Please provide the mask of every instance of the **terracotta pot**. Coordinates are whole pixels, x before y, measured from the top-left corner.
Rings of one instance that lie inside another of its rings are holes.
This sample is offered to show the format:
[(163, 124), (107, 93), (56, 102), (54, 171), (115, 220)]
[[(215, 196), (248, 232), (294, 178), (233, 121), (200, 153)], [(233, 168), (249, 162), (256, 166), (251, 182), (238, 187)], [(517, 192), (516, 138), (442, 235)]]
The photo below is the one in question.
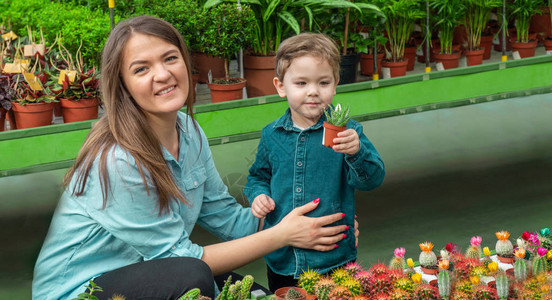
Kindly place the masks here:
[(316, 300), (317, 298), (317, 296), (316, 295), (308, 294), (307, 293), (306, 300)]
[(434, 275), (438, 274), (438, 268), (433, 269), (429, 269), (424, 267), (420, 267), (423, 273), (429, 275)]
[[(361, 74), (364, 75), (373, 75), (374, 71), (374, 65), (373, 54), (370, 54), (362, 53), (360, 59), (360, 64)], [(378, 74), (382, 75), (381, 74), (381, 70), (382, 60), (384, 56), (384, 53), (378, 53), (377, 56), (377, 66)]]
[(505, 264), (513, 264), (515, 262), (515, 258), (513, 257), (503, 257), (499, 255), (497, 255), (497, 259), (501, 262)]
[(417, 47), (415, 46), (408, 46), (408, 44), (405, 48), (404, 53), (405, 58), (408, 58), (407, 71), (410, 71), (414, 69), (416, 58), (416, 53)]
[(457, 44), (462, 45), (465, 43), (467, 43), (467, 34), (466, 29), (464, 25), (459, 25), (454, 28), (453, 37), (453, 43)]
[(347, 127), (345, 126), (336, 126), (324, 121), (323, 126), (324, 127), (323, 140), (322, 142), (325, 147), (329, 147), (330, 148), (334, 146), (335, 145), (333, 141), (334, 138), (337, 138), (337, 134), (347, 129)]
[(61, 104), (64, 123), (68, 123), (88, 120), (97, 119), (98, 117), (98, 112), (99, 100), (96, 98), (91, 98), (87, 99), (81, 99), (77, 101), (64, 99), (60, 99)]
[(62, 116), (62, 109), (61, 102), (55, 102), (54, 105), (54, 116), (58, 117)]
[(512, 42), (512, 50), (514, 51), (518, 51), (519, 54), (521, 58), (532, 57), (535, 55), (535, 50), (537, 46), (537, 41), (535, 40), (531, 40), (530, 42), (526, 43), (516, 42)]
[(203, 83), (208, 83), (208, 73), (211, 69), (212, 78), (217, 78), (225, 76), (224, 63), (224, 59), (219, 57), (215, 57), (203, 53), (194, 52), (192, 55), (192, 64), (195, 70), (199, 71), (199, 77), (198, 82)]
[(484, 52), (485, 50), (481, 48), (477, 50), (465, 50), (465, 54), (467, 61), (467, 65), (469, 66), (478, 65), (482, 64)]
[(22, 129), (50, 125), (52, 122), (52, 118), (54, 103), (29, 103), (23, 106), (15, 102), (12, 105), (12, 109), (14, 112), (15, 122), (17, 125), (17, 129)]
[(293, 288), (300, 292), (301, 296), (302, 297), (295, 299), (298, 300), (305, 300), (307, 296), (307, 292), (303, 289), (298, 287), (284, 287), (277, 289), (274, 293), (274, 294), (277, 300), (286, 300), (285, 296), (289, 289)]
[(530, 24), (530, 32), (538, 33), (539, 36), (545, 37), (552, 33), (552, 29), (549, 9), (546, 5), (540, 8), (542, 14), (536, 14), (531, 17)]
[(429, 281), (429, 284), (434, 287), (437, 288), (438, 288), (438, 280), (436, 279), (432, 279), (434, 280)]
[(390, 69), (390, 77), (397, 77), (406, 75), (408, 61), (406, 58), (401, 61), (397, 62), (395, 62), (384, 60), (382, 62), (382, 67), (385, 67)]
[(4, 131), (5, 127), (5, 124), (7, 112), (4, 108), (0, 107), (0, 131)]
[(269, 56), (264, 56), (244, 55), (244, 76), (247, 81), (246, 85), (247, 95), (249, 97), (254, 97), (277, 94), (276, 88), (273, 83), (273, 79), (275, 76), (275, 55)]
[[(499, 32), (500, 27), (496, 26), (497, 27), (492, 27), (491, 32), (494, 34), (498, 33), (499, 43), (494, 45), (494, 50), (500, 52), (502, 52), (502, 32)], [(511, 51), (512, 49), (510, 41), (510, 37), (515, 36), (516, 32), (516, 31), (515, 27), (511, 27), (509, 28), (508, 29), (508, 33), (506, 39), (506, 51)]]
[(483, 58), (484, 60), (489, 59), (490, 59), (491, 55), (491, 50), (492, 46), (493, 36), (492, 34), (483, 34), (482, 33), (480, 46), (484, 49), (484, 53)]
[[(420, 39), (416, 41), (418, 45), (422, 43), (423, 43), (421, 49), (422, 51), (422, 55), (418, 55), (417, 58), (418, 62), (425, 63), (426, 61), (426, 44), (424, 40)], [(440, 44), (440, 40), (438, 39), (432, 39), (431, 41), (430, 58), (430, 62), (434, 62), (435, 60), (434, 54), (432, 50), (433, 49), (437, 48)]]
[(352, 83), (356, 82), (357, 78), (358, 68), (358, 63), (360, 59), (360, 53), (351, 53), (353, 54), (341, 55), (340, 66), (340, 76), (339, 85)]
[(544, 41), (544, 44), (546, 51), (552, 51), (552, 36), (547, 37)]
[(495, 290), (496, 292), (496, 281), (494, 280), (490, 281), (487, 284), (487, 286), (491, 289)]
[[(246, 84), (246, 80), (241, 78), (230, 78), (233, 79), (239, 79), (241, 82), (230, 84), (226, 84), (208, 83), (208, 86), (211, 92), (211, 102), (214, 103), (226, 101), (242, 99), (243, 97), (243, 89)], [(222, 80), (225, 78), (216, 78), (215, 80)]]
[(442, 63), (444, 68), (447, 69), (457, 68), (458, 66), (459, 61), (460, 57), (461, 56), (459, 51), (455, 51), (451, 54), (447, 54), (439, 53), (435, 54), (436, 60), (437, 63), (441, 62)]

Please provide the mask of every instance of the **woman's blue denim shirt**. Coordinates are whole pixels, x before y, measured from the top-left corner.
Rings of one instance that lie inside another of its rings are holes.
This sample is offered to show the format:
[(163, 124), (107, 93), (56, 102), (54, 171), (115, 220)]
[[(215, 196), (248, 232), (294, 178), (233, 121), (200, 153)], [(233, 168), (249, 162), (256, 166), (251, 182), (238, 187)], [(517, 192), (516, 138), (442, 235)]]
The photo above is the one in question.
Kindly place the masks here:
[(159, 215), (157, 195), (150, 182), (147, 192), (133, 157), (120, 147), (112, 147), (108, 156), (107, 167), (109, 174), (110, 191), (105, 209), (100, 185), (97, 158), (92, 168), (83, 195), (78, 197), (71, 194), (75, 181), (71, 183), (60, 199), (47, 236), (35, 266), (33, 285), (33, 299), (71, 299), (85, 290), (84, 286), (89, 280), (107, 272), (133, 263), (160, 258), (182, 256), (201, 258), (203, 254), (203, 247), (188, 239), (196, 223), (223, 240), (230, 240), (249, 235), (257, 231), (259, 223), (248, 208), (244, 208), (230, 196), (214, 165), (208, 142), (202, 130), (196, 131), (191, 119), (179, 111), (179, 156), (177, 160), (163, 147), (164, 159), (190, 205), (175, 200), (170, 202), (169, 212)]
[(373, 145), (363, 133), (362, 124), (352, 120), (346, 126), (356, 130), (360, 139), (360, 148), (357, 154), (349, 155), (338, 153), (322, 145), (323, 123), (326, 119), (323, 114), (317, 123), (308, 129), (302, 130), (294, 127), (289, 108), (284, 115), (263, 129), (257, 152), (256, 159), (249, 171), (248, 181), (244, 189), (244, 193), (251, 203), (259, 194), (265, 194), (271, 197), (276, 203), (275, 209), (265, 217), (264, 228), (269, 228), (275, 225), (293, 209), (320, 197), (320, 203), (316, 209), (306, 215), (316, 217), (341, 212), (346, 214), (344, 219), (335, 223), (348, 225), (347, 237), (338, 243), (339, 247), (331, 251), (325, 252), (288, 247), (281, 248), (264, 257), (269, 267), (275, 272), (282, 275), (293, 275), (296, 279), (303, 270), (316, 269), (324, 273), (335, 267), (355, 259), (357, 255), (354, 232), (355, 201), (354, 196), (355, 189), (366, 191), (380, 186), (385, 174), (383, 161)]

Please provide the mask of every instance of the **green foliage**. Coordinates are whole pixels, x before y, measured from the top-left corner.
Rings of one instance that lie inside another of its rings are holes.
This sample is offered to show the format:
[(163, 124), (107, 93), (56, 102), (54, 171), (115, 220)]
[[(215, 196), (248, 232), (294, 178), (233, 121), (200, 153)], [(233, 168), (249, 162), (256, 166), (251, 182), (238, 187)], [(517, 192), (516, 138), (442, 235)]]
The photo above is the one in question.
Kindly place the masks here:
[[(145, 14), (147, 8), (152, 6), (157, 0), (116, 0), (115, 3), (114, 13), (124, 19), (128, 18), (132, 16), (140, 15)], [(108, 0), (57, 0), (57, 2), (61, 2), (75, 6), (81, 6), (86, 7), (91, 10), (97, 10), (107, 14), (109, 14)]]
[[(350, 110), (350, 106), (346, 106), (345, 109), (342, 109), (340, 104), (335, 105), (337, 106), (330, 105), (327, 110), (323, 111), (326, 116), (328, 124), (329, 123), (336, 126), (345, 126), (351, 118), (349, 115)], [(332, 278), (336, 283), (340, 283), (342, 279), (337, 280), (333, 277), (341, 277), (339, 270), (343, 269), (336, 269), (332, 274)], [(344, 277), (346, 276), (341, 276)]]
[(21, 36), (27, 35), (27, 24), (34, 30), (42, 28), (47, 47), (55, 41), (57, 35), (61, 34), (69, 51), (75, 54), (82, 40), (85, 43), (82, 49), (82, 54), (85, 62), (92, 64), (98, 64), (100, 59), (101, 50), (110, 31), (110, 20), (108, 15), (98, 11), (93, 11), (86, 7), (80, 6), (74, 6), (63, 3), (54, 2), (46, 0), (28, 0), (24, 1), (4, 1), (0, 2), (0, 18), (6, 24), (10, 22), (13, 31), (17, 34)]
[(517, 35), (517, 42), (521, 42), (525, 43), (529, 42), (529, 34), (530, 20), (533, 15), (543, 13), (540, 9), (541, 6), (545, 6), (546, 2), (543, 0), (514, 0), (508, 3), (512, 10), (511, 14), (515, 18), (516, 22), (515, 23)]
[[(482, 32), (485, 28), (490, 18), (490, 14), (493, 8), (502, 6), (502, 0), (464, 0), (466, 11), (463, 23), (466, 29), (468, 42), (468, 50), (477, 50), (480, 45)], [(542, 1), (540, 0), (531, 0), (534, 1)]]
[(421, 1), (419, 0), (387, 0), (381, 2), (382, 4), (381, 9), (387, 18), (385, 25), (388, 36), (390, 47), (391, 58), (394, 62), (402, 60), (404, 56), (404, 51), (406, 44), (412, 33), (415, 21), (426, 15), (422, 10), (420, 5)]
[(440, 28), (440, 33), (441, 53), (448, 54), (452, 54), (452, 45), (454, 29), (459, 25), (464, 17), (466, 6), (465, 8), (464, 0), (430, 0), (430, 6), (433, 10), (436, 16), (436, 24), (434, 24)]
[(89, 285), (85, 286), (87, 290), (87, 292), (79, 294), (77, 297), (78, 298), (74, 298), (71, 300), (98, 300), (98, 298), (92, 294), (95, 292), (101, 292), (104, 290), (103, 289), (95, 284), (94, 281), (90, 280), (89, 283)]

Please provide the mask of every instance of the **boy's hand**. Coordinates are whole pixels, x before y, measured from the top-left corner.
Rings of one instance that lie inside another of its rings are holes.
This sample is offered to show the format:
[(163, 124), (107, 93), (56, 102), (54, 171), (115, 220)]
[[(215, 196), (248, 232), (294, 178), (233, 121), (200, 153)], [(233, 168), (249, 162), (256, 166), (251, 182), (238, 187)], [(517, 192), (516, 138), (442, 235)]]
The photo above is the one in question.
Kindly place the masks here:
[(275, 206), (275, 203), (273, 199), (268, 196), (264, 194), (259, 194), (254, 200), (251, 206), (251, 210), (254, 216), (259, 219), (263, 218), (269, 213), (274, 210)]
[(347, 154), (352, 155), (356, 154), (359, 150), (360, 144), (359, 137), (356, 131), (350, 128), (342, 132), (338, 132), (338, 137), (334, 139), (334, 143), (337, 143), (332, 148), (335, 152)]

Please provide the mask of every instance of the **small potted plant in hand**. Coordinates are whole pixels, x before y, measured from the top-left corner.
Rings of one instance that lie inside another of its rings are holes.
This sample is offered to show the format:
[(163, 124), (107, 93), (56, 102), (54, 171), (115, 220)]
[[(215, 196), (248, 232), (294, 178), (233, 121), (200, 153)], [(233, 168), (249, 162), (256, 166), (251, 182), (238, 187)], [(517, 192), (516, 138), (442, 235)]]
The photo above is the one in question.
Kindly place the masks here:
[(432, 250), (434, 246), (431, 242), (425, 242), (419, 244), (420, 248), (422, 251), (419, 256), (419, 260), (422, 272), (429, 275), (434, 275), (438, 273), (437, 258), (435, 254)]
[(498, 240), (496, 244), (496, 251), (498, 260), (503, 263), (510, 264), (514, 262), (513, 246), (509, 239), (510, 233), (507, 231), (499, 231), (501, 232), (496, 232), (496, 236)]
[(344, 109), (342, 109), (340, 104), (337, 104), (335, 107), (331, 104), (327, 111), (326, 109), (324, 112), (326, 119), (324, 123), (323, 145), (330, 148), (336, 144), (333, 141), (337, 136), (338, 133), (346, 130), (346, 125), (350, 119), (349, 113), (350, 111), (350, 106), (348, 106)]

